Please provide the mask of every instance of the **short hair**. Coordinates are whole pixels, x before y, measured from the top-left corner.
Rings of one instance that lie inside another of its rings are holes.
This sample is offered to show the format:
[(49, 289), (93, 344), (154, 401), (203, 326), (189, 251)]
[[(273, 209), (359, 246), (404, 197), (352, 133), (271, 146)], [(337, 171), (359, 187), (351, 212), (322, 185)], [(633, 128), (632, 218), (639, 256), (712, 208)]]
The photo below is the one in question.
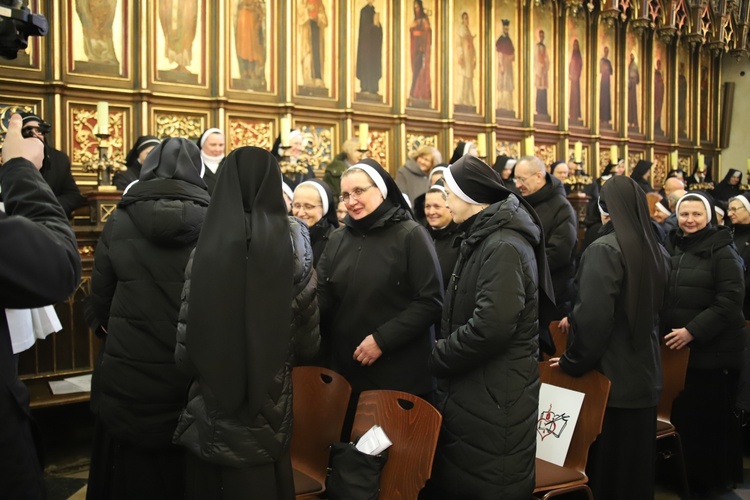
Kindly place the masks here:
[(525, 156), (520, 159), (516, 165), (516, 169), (520, 164), (524, 163), (528, 164), (533, 173), (541, 172), (545, 172), (546, 170), (545, 166), (541, 159), (535, 156), (528, 155), (530, 156)]
[(419, 157), (424, 155), (428, 155), (432, 157), (433, 162), (433, 166), (442, 163), (442, 156), (439, 150), (434, 147), (427, 145), (423, 145), (418, 148), (410, 157), (415, 160)]
[(360, 139), (352, 138), (347, 140), (343, 143), (342, 148), (343, 152), (347, 154), (347, 156), (352, 156), (354, 152), (358, 151), (360, 143), (359, 140)]

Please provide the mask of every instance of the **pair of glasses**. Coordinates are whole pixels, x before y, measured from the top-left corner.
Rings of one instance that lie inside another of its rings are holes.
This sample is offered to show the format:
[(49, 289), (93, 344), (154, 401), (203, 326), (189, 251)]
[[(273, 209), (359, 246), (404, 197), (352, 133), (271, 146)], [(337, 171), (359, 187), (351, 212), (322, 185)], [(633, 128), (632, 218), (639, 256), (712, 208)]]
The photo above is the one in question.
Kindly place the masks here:
[(318, 207), (319, 207), (323, 206), (321, 205), (303, 204), (295, 203), (297, 204), (292, 204), (292, 205), (293, 210), (304, 210), (305, 212), (309, 212), (313, 210)]
[(728, 212), (733, 213), (735, 213), (740, 210), (745, 210), (747, 209), (743, 206), (739, 206), (735, 207), (730, 207), (728, 208)]
[(515, 182), (522, 184), (526, 184), (526, 182), (537, 174), (534, 174), (530, 176), (525, 178), (516, 176), (514, 179)]
[(347, 192), (341, 192), (341, 199), (346, 203), (350, 198), (354, 200), (358, 200), (362, 196), (364, 192), (375, 186), (370, 184), (369, 186), (362, 188), (355, 188), (351, 193)]
[(44, 135), (45, 131), (41, 128), (37, 126), (26, 127), (22, 128), (21, 133), (24, 138), (29, 138), (34, 137), (38, 135)]

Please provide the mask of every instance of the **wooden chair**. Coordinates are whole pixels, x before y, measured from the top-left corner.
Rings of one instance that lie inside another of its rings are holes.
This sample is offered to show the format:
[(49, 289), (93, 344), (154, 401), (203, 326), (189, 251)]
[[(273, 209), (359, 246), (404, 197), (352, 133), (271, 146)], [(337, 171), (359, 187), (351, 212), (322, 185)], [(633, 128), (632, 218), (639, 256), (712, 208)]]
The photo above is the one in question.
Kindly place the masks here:
[(663, 386), (661, 397), (657, 409), (657, 427), (656, 436), (657, 442), (671, 437), (676, 445), (674, 450), (665, 446), (658, 452), (661, 458), (668, 459), (678, 456), (680, 463), (680, 480), (684, 497), (689, 499), (689, 486), (681, 439), (679, 434), (671, 421), (671, 414), (674, 401), (684, 388), (686, 375), (690, 352), (688, 348), (673, 350), (662, 344), (661, 349), (661, 355)]
[(572, 377), (566, 374), (558, 367), (552, 367), (547, 361), (539, 364), (541, 382), (583, 393), (585, 396), (563, 468), (538, 458), (536, 460), (536, 483), (534, 494), (542, 494), (541, 498), (545, 499), (575, 491), (584, 491), (590, 500), (594, 498), (587, 484), (588, 479), (585, 473), (589, 448), (601, 431), (611, 383), (603, 374), (593, 370), (581, 377)]
[(342, 427), (351, 393), (351, 388), (348, 382), (336, 372), (320, 367), (294, 367), (292, 372), (293, 384), (293, 432), (291, 444), (291, 455), (294, 477), (296, 499), (318, 498), (325, 492), (325, 484), (331, 443), (340, 441)]
[(361, 392), (354, 421), (351, 441), (355, 441), (376, 424), (380, 426), (393, 444), (388, 450), (388, 459), (381, 475), (380, 488), (380, 497), (387, 500), (396, 499), (416, 499), (430, 475), (442, 420), (442, 416), (434, 407), (424, 400), (411, 394), (396, 391), (377, 390)]

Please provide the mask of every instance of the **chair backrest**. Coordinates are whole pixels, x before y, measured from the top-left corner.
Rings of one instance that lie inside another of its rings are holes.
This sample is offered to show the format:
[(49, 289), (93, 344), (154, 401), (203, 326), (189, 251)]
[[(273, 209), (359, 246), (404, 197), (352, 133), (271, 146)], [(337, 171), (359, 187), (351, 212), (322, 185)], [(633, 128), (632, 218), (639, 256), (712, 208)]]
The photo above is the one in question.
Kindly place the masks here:
[(388, 450), (388, 459), (381, 475), (380, 488), (380, 498), (389, 499), (416, 499), (430, 475), (442, 420), (442, 416), (434, 407), (424, 400), (411, 394), (395, 391), (377, 390), (361, 392), (358, 404), (351, 436), (354, 442), (377, 423), (393, 443)]
[(671, 414), (673, 403), (676, 398), (682, 391), (684, 387), (690, 351), (687, 347), (677, 350), (672, 350), (664, 344), (661, 345), (661, 357), (663, 386), (660, 400), (658, 404), (657, 415), (658, 419), (671, 423)]
[(559, 326), (559, 321), (552, 321), (549, 325), (549, 331), (554, 342), (555, 346), (555, 352), (552, 357), (561, 357), (565, 351), (567, 343), (567, 334)]
[(606, 407), (611, 384), (610, 380), (598, 371), (593, 370), (580, 377), (573, 377), (564, 373), (559, 366), (553, 368), (549, 362), (541, 362), (539, 366), (541, 382), (579, 392), (584, 393), (585, 395), (564, 465), (566, 467), (585, 472), (589, 448), (601, 432), (604, 414)]
[(351, 393), (351, 387), (344, 377), (333, 371), (320, 367), (305, 366), (292, 368), (293, 390), (293, 432), (290, 451), (293, 467), (324, 484), (329, 460), (330, 444), (340, 441), (343, 424)]

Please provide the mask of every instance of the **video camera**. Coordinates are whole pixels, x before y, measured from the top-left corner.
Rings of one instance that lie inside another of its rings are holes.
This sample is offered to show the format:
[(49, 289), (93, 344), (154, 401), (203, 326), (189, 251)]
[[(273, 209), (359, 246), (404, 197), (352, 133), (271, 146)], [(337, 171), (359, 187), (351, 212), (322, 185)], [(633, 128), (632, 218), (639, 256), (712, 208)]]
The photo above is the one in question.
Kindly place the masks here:
[(27, 49), (29, 36), (45, 36), (48, 32), (48, 22), (44, 16), (31, 13), (22, 0), (0, 0), (0, 57), (7, 59), (16, 59), (20, 50)]

